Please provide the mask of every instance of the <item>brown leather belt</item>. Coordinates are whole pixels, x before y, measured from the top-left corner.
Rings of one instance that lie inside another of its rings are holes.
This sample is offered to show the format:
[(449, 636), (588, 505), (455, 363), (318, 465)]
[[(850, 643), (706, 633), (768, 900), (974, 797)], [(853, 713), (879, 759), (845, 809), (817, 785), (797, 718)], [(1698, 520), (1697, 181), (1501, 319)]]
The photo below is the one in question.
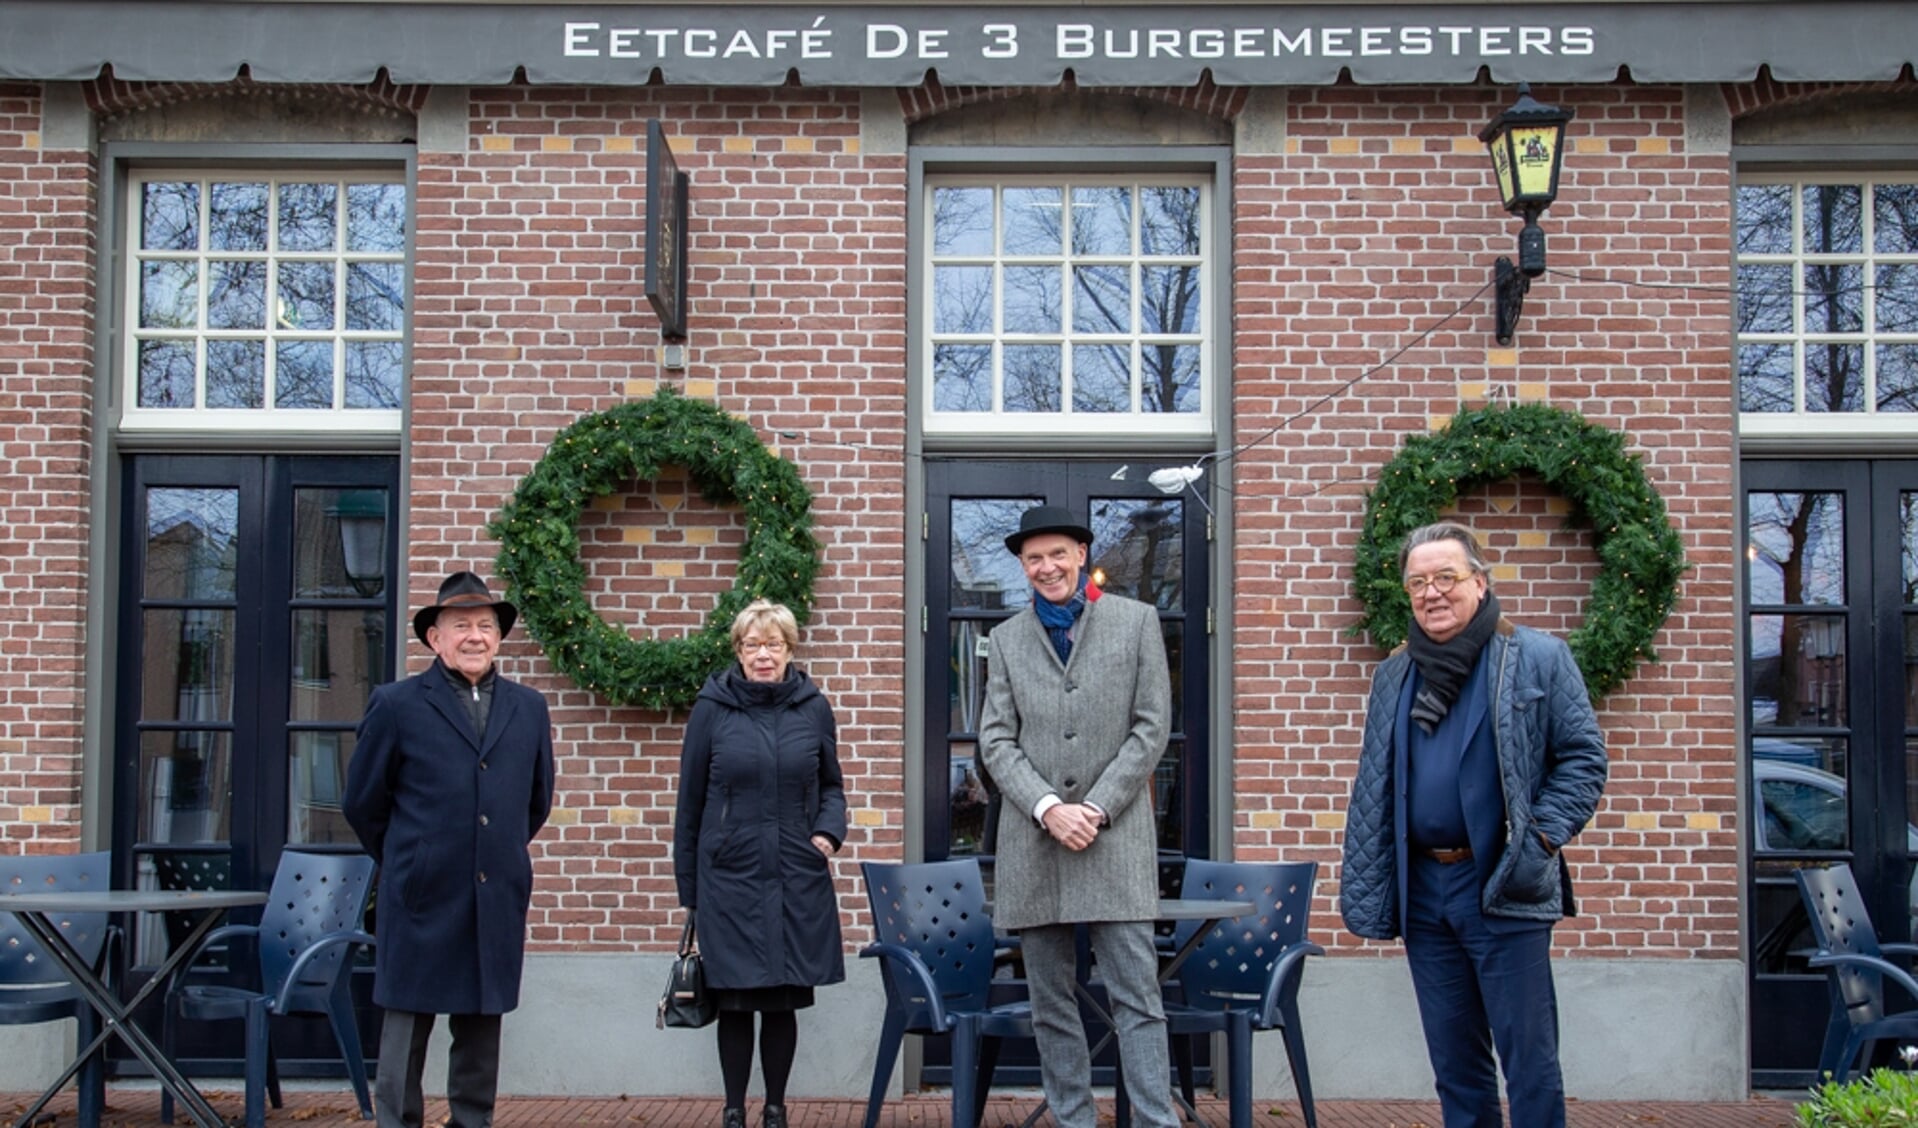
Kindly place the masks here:
[(1450, 865), (1470, 860), (1474, 853), (1469, 845), (1455, 848), (1419, 848), (1418, 852), (1444, 865)]

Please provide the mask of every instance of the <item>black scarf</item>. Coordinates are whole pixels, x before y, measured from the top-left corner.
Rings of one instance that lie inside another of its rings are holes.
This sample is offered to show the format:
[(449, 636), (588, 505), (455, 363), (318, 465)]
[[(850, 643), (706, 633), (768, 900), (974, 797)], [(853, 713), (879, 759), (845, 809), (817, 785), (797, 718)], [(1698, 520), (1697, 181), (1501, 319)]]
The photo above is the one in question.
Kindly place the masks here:
[(1493, 635), (1500, 617), (1500, 608), (1495, 595), (1488, 590), (1473, 617), (1461, 632), (1444, 642), (1432, 641), (1414, 619), (1409, 632), (1409, 651), (1421, 677), (1421, 682), (1409, 714), (1429, 736), (1455, 703), (1464, 683), (1469, 679), (1484, 646)]

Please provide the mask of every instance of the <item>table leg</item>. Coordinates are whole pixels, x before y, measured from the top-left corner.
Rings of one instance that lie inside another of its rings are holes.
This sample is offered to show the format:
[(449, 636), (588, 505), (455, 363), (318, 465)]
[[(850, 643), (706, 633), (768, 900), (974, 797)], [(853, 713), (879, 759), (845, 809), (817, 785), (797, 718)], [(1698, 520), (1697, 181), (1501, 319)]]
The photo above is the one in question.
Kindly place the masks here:
[(132, 1011), (168, 978), (220, 916), (215, 910), (205, 914), (189, 936), (158, 968), (154, 976), (123, 1006), (44, 916), (34, 911), (15, 914), (72, 977), (72, 982), (102, 1019), (102, 1032), (76, 1056), (63, 1073), (16, 1124), (15, 1128), (26, 1128), (49, 1099), (74, 1076), (91, 1053), (103, 1048), (110, 1036), (117, 1033), (125, 1044), (152, 1070), (157, 1080), (183, 1104), (202, 1128), (225, 1128), (226, 1121), (130, 1017)]

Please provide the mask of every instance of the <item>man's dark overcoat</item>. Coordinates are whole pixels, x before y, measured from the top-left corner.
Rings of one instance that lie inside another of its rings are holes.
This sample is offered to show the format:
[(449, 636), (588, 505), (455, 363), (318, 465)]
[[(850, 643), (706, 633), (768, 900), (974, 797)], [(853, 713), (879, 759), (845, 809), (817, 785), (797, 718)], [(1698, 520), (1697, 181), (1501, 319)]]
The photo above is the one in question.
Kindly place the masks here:
[(532, 869), (528, 846), (550, 812), (555, 782), (548, 706), (539, 692), (497, 677), (483, 741), (476, 733), (467, 710), (438, 660), (428, 671), (374, 690), (358, 730), (356, 749), (349, 764), (344, 813), (368, 852), (380, 863), (374, 1002), (383, 1007), (427, 1014), (503, 1014), (518, 1006)]
[(674, 839), (674, 864), (680, 903), (694, 911), (708, 985), (733, 989), (831, 984), (845, 978), (839, 912), (829, 861), (809, 841), (815, 833), (843, 843), (847, 827), (846, 802), (836, 748), (836, 722), (829, 703), (805, 673), (795, 667), (781, 683), (751, 683), (734, 666), (707, 679), (689, 718), (683, 747)]

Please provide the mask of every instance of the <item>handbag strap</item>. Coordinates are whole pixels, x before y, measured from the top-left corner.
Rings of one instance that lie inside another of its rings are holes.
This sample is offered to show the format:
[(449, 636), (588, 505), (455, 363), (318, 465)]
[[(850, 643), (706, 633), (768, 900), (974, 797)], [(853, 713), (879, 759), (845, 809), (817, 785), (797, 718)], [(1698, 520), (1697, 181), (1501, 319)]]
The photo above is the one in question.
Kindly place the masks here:
[(693, 916), (689, 912), (678, 946), (678, 954), (683, 957), (697, 952), (695, 925)]

